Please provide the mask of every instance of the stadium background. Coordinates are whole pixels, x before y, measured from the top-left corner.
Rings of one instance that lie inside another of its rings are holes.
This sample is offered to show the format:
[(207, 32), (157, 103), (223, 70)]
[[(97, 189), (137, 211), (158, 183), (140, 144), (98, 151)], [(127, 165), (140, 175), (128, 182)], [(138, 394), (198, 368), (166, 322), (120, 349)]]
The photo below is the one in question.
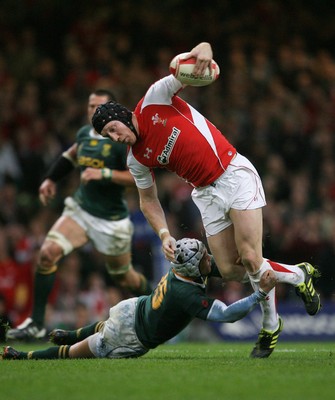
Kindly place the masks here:
[[(323, 275), (318, 284), (325, 307), (321, 314), (323, 331), (334, 337), (335, 327), (331, 327), (335, 305), (334, 259), (335, 255), (335, 47), (335, 28), (332, 2), (311, 0), (201, 1), (105, 1), (2, 0), (0, 7), (0, 314), (16, 325), (29, 314), (33, 270), (37, 252), (47, 231), (61, 212), (65, 195), (72, 194), (79, 176), (75, 173), (60, 183), (58, 197), (51, 207), (41, 208), (36, 194), (44, 172), (60, 153), (73, 143), (77, 129), (85, 123), (87, 95), (96, 87), (110, 87), (122, 103), (132, 108), (152, 82), (168, 73), (168, 63), (175, 54), (186, 51), (201, 41), (210, 41), (214, 50), (214, 57), (221, 67), (221, 78), (208, 88), (188, 88), (182, 95), (217, 125), (234, 145), (256, 165), (262, 177), (268, 201), (264, 214), (264, 255), (272, 259), (290, 263), (304, 260), (318, 265)], [(76, 326), (106, 315), (106, 310), (123, 296), (110, 282), (99, 257), (89, 245), (62, 260), (48, 313), (48, 326)], [(157, 179), (162, 203), (167, 213), (170, 227), (175, 237), (192, 236), (205, 240), (198, 212), (190, 199), (191, 188), (171, 174), (159, 173)], [(167, 267), (161, 255), (159, 242), (139, 213), (136, 190), (128, 192), (129, 205), (136, 228), (133, 251), (135, 264), (155, 283)], [(228, 302), (235, 301), (251, 289), (233, 282), (222, 286), (214, 282), (210, 288), (213, 294)], [(293, 307), (293, 317), (304, 312), (292, 289), (282, 284), (278, 289), (278, 303), (285, 311)], [(222, 326), (211, 332), (205, 331), (204, 338), (222, 334)], [(201, 328), (188, 332), (188, 338), (200, 336)], [(310, 331), (318, 320), (308, 318)]]

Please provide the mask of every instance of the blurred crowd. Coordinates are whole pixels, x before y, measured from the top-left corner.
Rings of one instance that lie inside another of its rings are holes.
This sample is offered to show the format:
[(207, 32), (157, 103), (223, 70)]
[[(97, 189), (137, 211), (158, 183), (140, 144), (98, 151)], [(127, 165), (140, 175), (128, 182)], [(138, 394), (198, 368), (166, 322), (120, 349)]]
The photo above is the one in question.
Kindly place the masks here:
[[(86, 103), (90, 91), (97, 88), (110, 88), (119, 101), (132, 109), (152, 82), (167, 74), (169, 62), (175, 54), (187, 51), (202, 40), (212, 43), (215, 59), (221, 67), (221, 77), (215, 84), (204, 88), (187, 88), (181, 95), (212, 121), (242, 153), (254, 163), (262, 177), (268, 203), (264, 211), (264, 254), (271, 259), (289, 263), (307, 261), (318, 266), (322, 273), (322, 278), (317, 285), (324, 301), (335, 302), (335, 67), (334, 41), (335, 28), (331, 18), (331, 2), (258, 0), (253, 2), (220, 0), (211, 2), (169, 0), (164, 2), (124, 0), (120, 2), (97, 0), (93, 3), (74, 1), (69, 2), (16, 0), (2, 0), (0, 7), (0, 314), (15, 325), (29, 315), (34, 260), (45, 235), (62, 210), (64, 197), (72, 193), (79, 180), (75, 172), (60, 183), (58, 195), (53, 204), (44, 209), (38, 201), (38, 188), (48, 167), (75, 139), (76, 132), (86, 121)], [(125, 294), (118, 292), (106, 275), (101, 261), (89, 245), (61, 261), (56, 287), (48, 313), (50, 326), (62, 324), (69, 326), (104, 317), (109, 305), (118, 302)], [(198, 212), (190, 198), (191, 187), (171, 174), (161, 171), (157, 175), (160, 197), (167, 214), (171, 231), (177, 239), (187, 235), (206, 241)], [(139, 211), (136, 189), (128, 191), (129, 206), (135, 226), (133, 249), (135, 267), (144, 272), (153, 283), (157, 282), (167, 266), (160, 253), (160, 243)], [(215, 283), (211, 285), (212, 293), (229, 302), (251, 290), (249, 286), (236, 283)], [(278, 301), (295, 301), (294, 291), (283, 285), (278, 288)]]

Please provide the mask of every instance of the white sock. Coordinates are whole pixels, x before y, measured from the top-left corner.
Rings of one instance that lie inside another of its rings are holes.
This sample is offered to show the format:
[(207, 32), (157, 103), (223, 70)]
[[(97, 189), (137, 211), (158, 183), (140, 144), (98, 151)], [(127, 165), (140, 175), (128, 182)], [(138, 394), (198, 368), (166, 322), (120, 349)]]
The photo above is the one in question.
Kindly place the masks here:
[(296, 286), (301, 283), (304, 282), (305, 277), (304, 273), (300, 268), (295, 265), (290, 265), (276, 262), (266, 259), (263, 260), (268, 263), (275, 273), (276, 277), (278, 280), (278, 282), (291, 284), (295, 286)]
[[(269, 331), (275, 331), (278, 327), (279, 323), (278, 314), (276, 309), (275, 292), (275, 288), (273, 288), (268, 294), (265, 301), (262, 301), (260, 304), (262, 310), (263, 316), (262, 328)], [(261, 275), (267, 270), (272, 269), (269, 263), (265, 259), (257, 273), (253, 275), (249, 274), (250, 282), (255, 292), (259, 289), (259, 283)]]

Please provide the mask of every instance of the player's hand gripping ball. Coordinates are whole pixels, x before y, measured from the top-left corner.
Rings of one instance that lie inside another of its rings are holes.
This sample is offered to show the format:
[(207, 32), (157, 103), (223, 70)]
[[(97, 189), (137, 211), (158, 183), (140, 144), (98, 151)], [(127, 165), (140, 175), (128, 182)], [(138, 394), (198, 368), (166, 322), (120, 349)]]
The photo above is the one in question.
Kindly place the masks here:
[(193, 69), (196, 63), (196, 58), (193, 57), (186, 60), (182, 57), (189, 53), (181, 53), (173, 58), (170, 64), (169, 69), (172, 74), (183, 84), (193, 86), (206, 86), (212, 83), (217, 80), (220, 74), (220, 69), (217, 63), (213, 59), (210, 68), (207, 67), (204, 76), (195, 76), (193, 73)]

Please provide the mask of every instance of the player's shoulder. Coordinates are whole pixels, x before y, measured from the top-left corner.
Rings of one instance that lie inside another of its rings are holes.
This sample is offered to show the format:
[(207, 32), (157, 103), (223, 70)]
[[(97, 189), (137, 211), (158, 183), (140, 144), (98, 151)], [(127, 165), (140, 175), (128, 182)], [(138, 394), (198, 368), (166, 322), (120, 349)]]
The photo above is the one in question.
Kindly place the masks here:
[(147, 106), (162, 106), (171, 104), (171, 99), (175, 94), (181, 90), (182, 85), (173, 75), (169, 75), (160, 79), (151, 85), (145, 95), (137, 109), (137, 113), (140, 109), (141, 113)]
[(141, 149), (138, 149), (137, 146), (130, 146), (127, 152), (127, 162), (129, 166), (131, 166), (137, 170), (149, 169), (140, 161), (143, 161), (143, 155), (141, 158)]
[(91, 132), (92, 126), (88, 124), (83, 126), (77, 131), (76, 136), (77, 139), (81, 139), (86, 137), (90, 135), (90, 130)]

